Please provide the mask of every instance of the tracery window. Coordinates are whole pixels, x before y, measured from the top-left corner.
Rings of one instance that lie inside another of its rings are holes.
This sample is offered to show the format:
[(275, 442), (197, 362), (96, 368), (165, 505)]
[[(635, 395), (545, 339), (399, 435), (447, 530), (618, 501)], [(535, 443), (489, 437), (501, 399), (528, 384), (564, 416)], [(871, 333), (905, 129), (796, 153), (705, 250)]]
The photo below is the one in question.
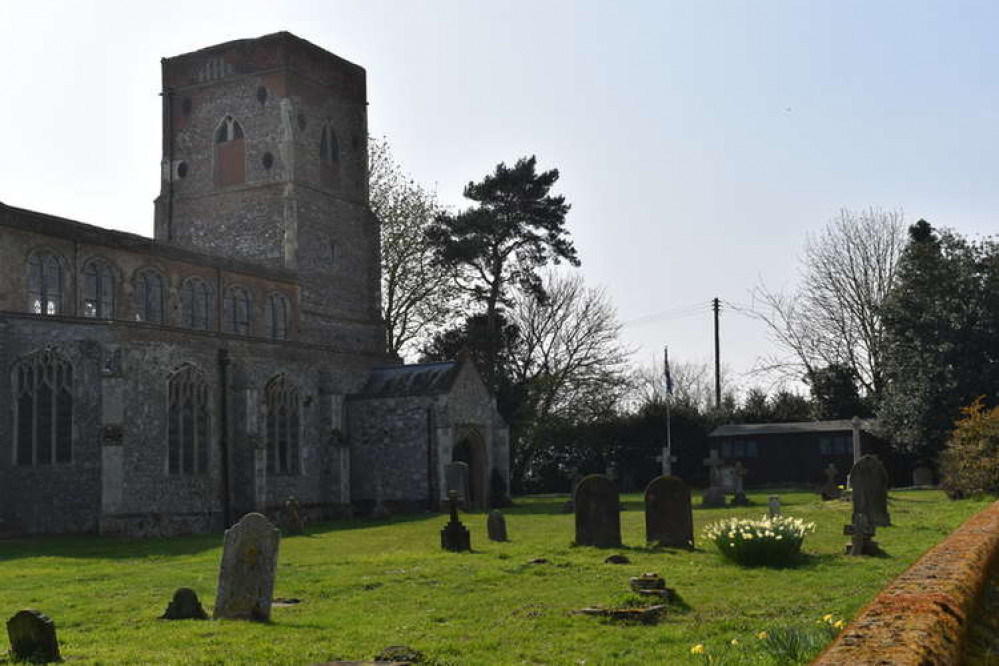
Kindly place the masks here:
[(31, 254), (28, 261), (28, 303), (29, 311), (36, 314), (55, 315), (60, 313), (62, 309), (62, 293), (63, 277), (62, 264), (54, 254), (43, 252)]
[(72, 462), (73, 384), (73, 370), (69, 360), (54, 350), (43, 350), (20, 360), (14, 365), (12, 375), (15, 406), (14, 411), (14, 447), (16, 464), (22, 466), (37, 466)]
[(250, 298), (246, 290), (240, 287), (230, 287), (226, 292), (223, 307), (224, 325), (225, 331), (242, 335), (248, 335), (250, 331), (251, 305)]
[(266, 409), (267, 469), (268, 474), (300, 474), (299, 452), (300, 402), (298, 389), (283, 375), (279, 375), (268, 383), (266, 390)]
[(181, 296), (182, 303), (183, 325), (188, 328), (196, 330), (210, 330), (212, 326), (212, 291), (205, 281), (200, 278), (193, 277), (187, 279), (184, 283)]
[(146, 270), (139, 273), (136, 278), (135, 291), (135, 301), (136, 319), (139, 321), (160, 324), (166, 322), (164, 303), (165, 303), (164, 284), (162, 276), (154, 270)]
[(273, 294), (268, 297), (267, 313), (268, 337), (274, 340), (287, 340), (287, 332), (289, 309), (288, 299), (283, 294)]
[(83, 310), (83, 316), (88, 318), (113, 319), (115, 310), (115, 278), (114, 273), (109, 264), (101, 259), (94, 259), (87, 263), (84, 269)]
[(211, 439), (211, 390), (204, 373), (192, 365), (184, 365), (170, 376), (168, 384), (168, 394), (167, 461), (169, 474), (181, 474), (190, 475), (207, 473), (209, 465), (209, 454)]
[(214, 175), (215, 185), (222, 187), (245, 183), (245, 153), (244, 134), (240, 123), (231, 116), (226, 116), (219, 124), (214, 133)]

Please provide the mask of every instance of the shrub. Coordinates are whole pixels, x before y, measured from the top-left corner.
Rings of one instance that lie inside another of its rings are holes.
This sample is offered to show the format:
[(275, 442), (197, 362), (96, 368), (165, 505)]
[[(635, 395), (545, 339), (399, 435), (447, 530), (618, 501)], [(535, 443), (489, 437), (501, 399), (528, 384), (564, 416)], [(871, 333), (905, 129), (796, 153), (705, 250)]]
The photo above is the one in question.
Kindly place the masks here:
[(941, 484), (951, 497), (978, 494), (999, 494), (999, 405), (989, 410), (983, 406), (983, 398), (979, 397), (967, 407), (962, 408), (963, 417), (956, 422), (946, 447), (941, 456)]
[(800, 519), (782, 516), (769, 517), (765, 516), (758, 520), (735, 518), (726, 519), (707, 526), (704, 530), (704, 537), (715, 544), (723, 556), (739, 564), (751, 566), (780, 566), (792, 563), (800, 552), (805, 535), (814, 530), (814, 523), (806, 523)]

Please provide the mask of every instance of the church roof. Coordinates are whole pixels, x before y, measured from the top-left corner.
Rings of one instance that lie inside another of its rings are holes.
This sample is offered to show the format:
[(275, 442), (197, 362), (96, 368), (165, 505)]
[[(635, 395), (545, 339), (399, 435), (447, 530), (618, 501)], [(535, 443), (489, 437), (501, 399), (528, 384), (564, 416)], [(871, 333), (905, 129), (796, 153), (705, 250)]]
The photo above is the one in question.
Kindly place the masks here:
[[(749, 424), (731, 424), (719, 426), (710, 433), (709, 437), (731, 437), (778, 434), (796, 434), (823, 433), (853, 431), (852, 419), (800, 422)], [(871, 431), (876, 423), (873, 419), (861, 420), (861, 429), (865, 431)]]
[(376, 397), (431, 395), (449, 392), (462, 364), (458, 361), (441, 362), (379, 367), (372, 369), (367, 382), (361, 393), (361, 397)]

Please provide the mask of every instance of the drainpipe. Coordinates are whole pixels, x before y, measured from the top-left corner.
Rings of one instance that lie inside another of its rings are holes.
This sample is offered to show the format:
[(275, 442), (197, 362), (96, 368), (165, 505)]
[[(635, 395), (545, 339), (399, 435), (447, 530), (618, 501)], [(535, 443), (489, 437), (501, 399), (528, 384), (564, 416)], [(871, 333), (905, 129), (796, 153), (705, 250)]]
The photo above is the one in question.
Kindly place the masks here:
[(219, 440), (221, 464), (222, 504), (223, 521), (226, 529), (232, 524), (230, 493), (230, 470), (231, 464), (228, 441), (228, 372), (231, 361), (230, 361), (227, 349), (218, 349), (218, 365), (220, 394), (219, 427), (220, 435)]

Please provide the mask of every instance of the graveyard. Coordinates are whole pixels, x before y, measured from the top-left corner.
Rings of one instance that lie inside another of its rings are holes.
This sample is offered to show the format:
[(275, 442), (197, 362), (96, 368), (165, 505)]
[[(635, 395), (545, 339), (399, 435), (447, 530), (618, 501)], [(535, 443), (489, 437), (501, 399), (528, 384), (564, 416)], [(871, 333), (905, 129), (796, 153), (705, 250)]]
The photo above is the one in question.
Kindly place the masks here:
[[(251, 617), (253, 610), (219, 613), (219, 599), (233, 594), (218, 589), (220, 567), (237, 561), (255, 566), (275, 547), (268, 532), (263, 549), (251, 549), (223, 563), (221, 534), (154, 540), (128, 540), (66, 537), (28, 538), (4, 542), (0, 555), (0, 604), (7, 609), (37, 609), (55, 622), (62, 659), (77, 664), (217, 663), (236, 664), (318, 664), (338, 660), (370, 660), (388, 646), (404, 645), (421, 652), (425, 664), (596, 664), (703, 663), (704, 655), (725, 655), (728, 663), (774, 663), (759, 636), (790, 630), (813, 633), (837, 620), (847, 620), (930, 547), (941, 541), (967, 518), (989, 504), (985, 499), (948, 500), (940, 490), (892, 490), (889, 499), (891, 527), (877, 527), (878, 557), (851, 557), (845, 553), (844, 525), (852, 523), (852, 503), (840, 500), (822, 501), (816, 493), (787, 491), (746, 492), (751, 506), (702, 508), (699, 493), (692, 499), (695, 549), (648, 547), (643, 496), (621, 495), (620, 546), (576, 546), (575, 515), (564, 511), (567, 495), (525, 497), (504, 511), (508, 542), (487, 539), (488, 512), (458, 512), (459, 520), (467, 530), (471, 552), (442, 549), (441, 530), (450, 522), (447, 512), (307, 525), (303, 534), (280, 537), (269, 620), (160, 620), (178, 587), (191, 588), (211, 618)], [(782, 514), (815, 523), (796, 564), (780, 568), (742, 567), (724, 559), (701, 535), (708, 524), (731, 517), (758, 518), (767, 512), (770, 495), (779, 495)], [(657, 620), (648, 624), (580, 614), (588, 607), (627, 608), (645, 603), (629, 587), (629, 579), (656, 572), (675, 594)]]

